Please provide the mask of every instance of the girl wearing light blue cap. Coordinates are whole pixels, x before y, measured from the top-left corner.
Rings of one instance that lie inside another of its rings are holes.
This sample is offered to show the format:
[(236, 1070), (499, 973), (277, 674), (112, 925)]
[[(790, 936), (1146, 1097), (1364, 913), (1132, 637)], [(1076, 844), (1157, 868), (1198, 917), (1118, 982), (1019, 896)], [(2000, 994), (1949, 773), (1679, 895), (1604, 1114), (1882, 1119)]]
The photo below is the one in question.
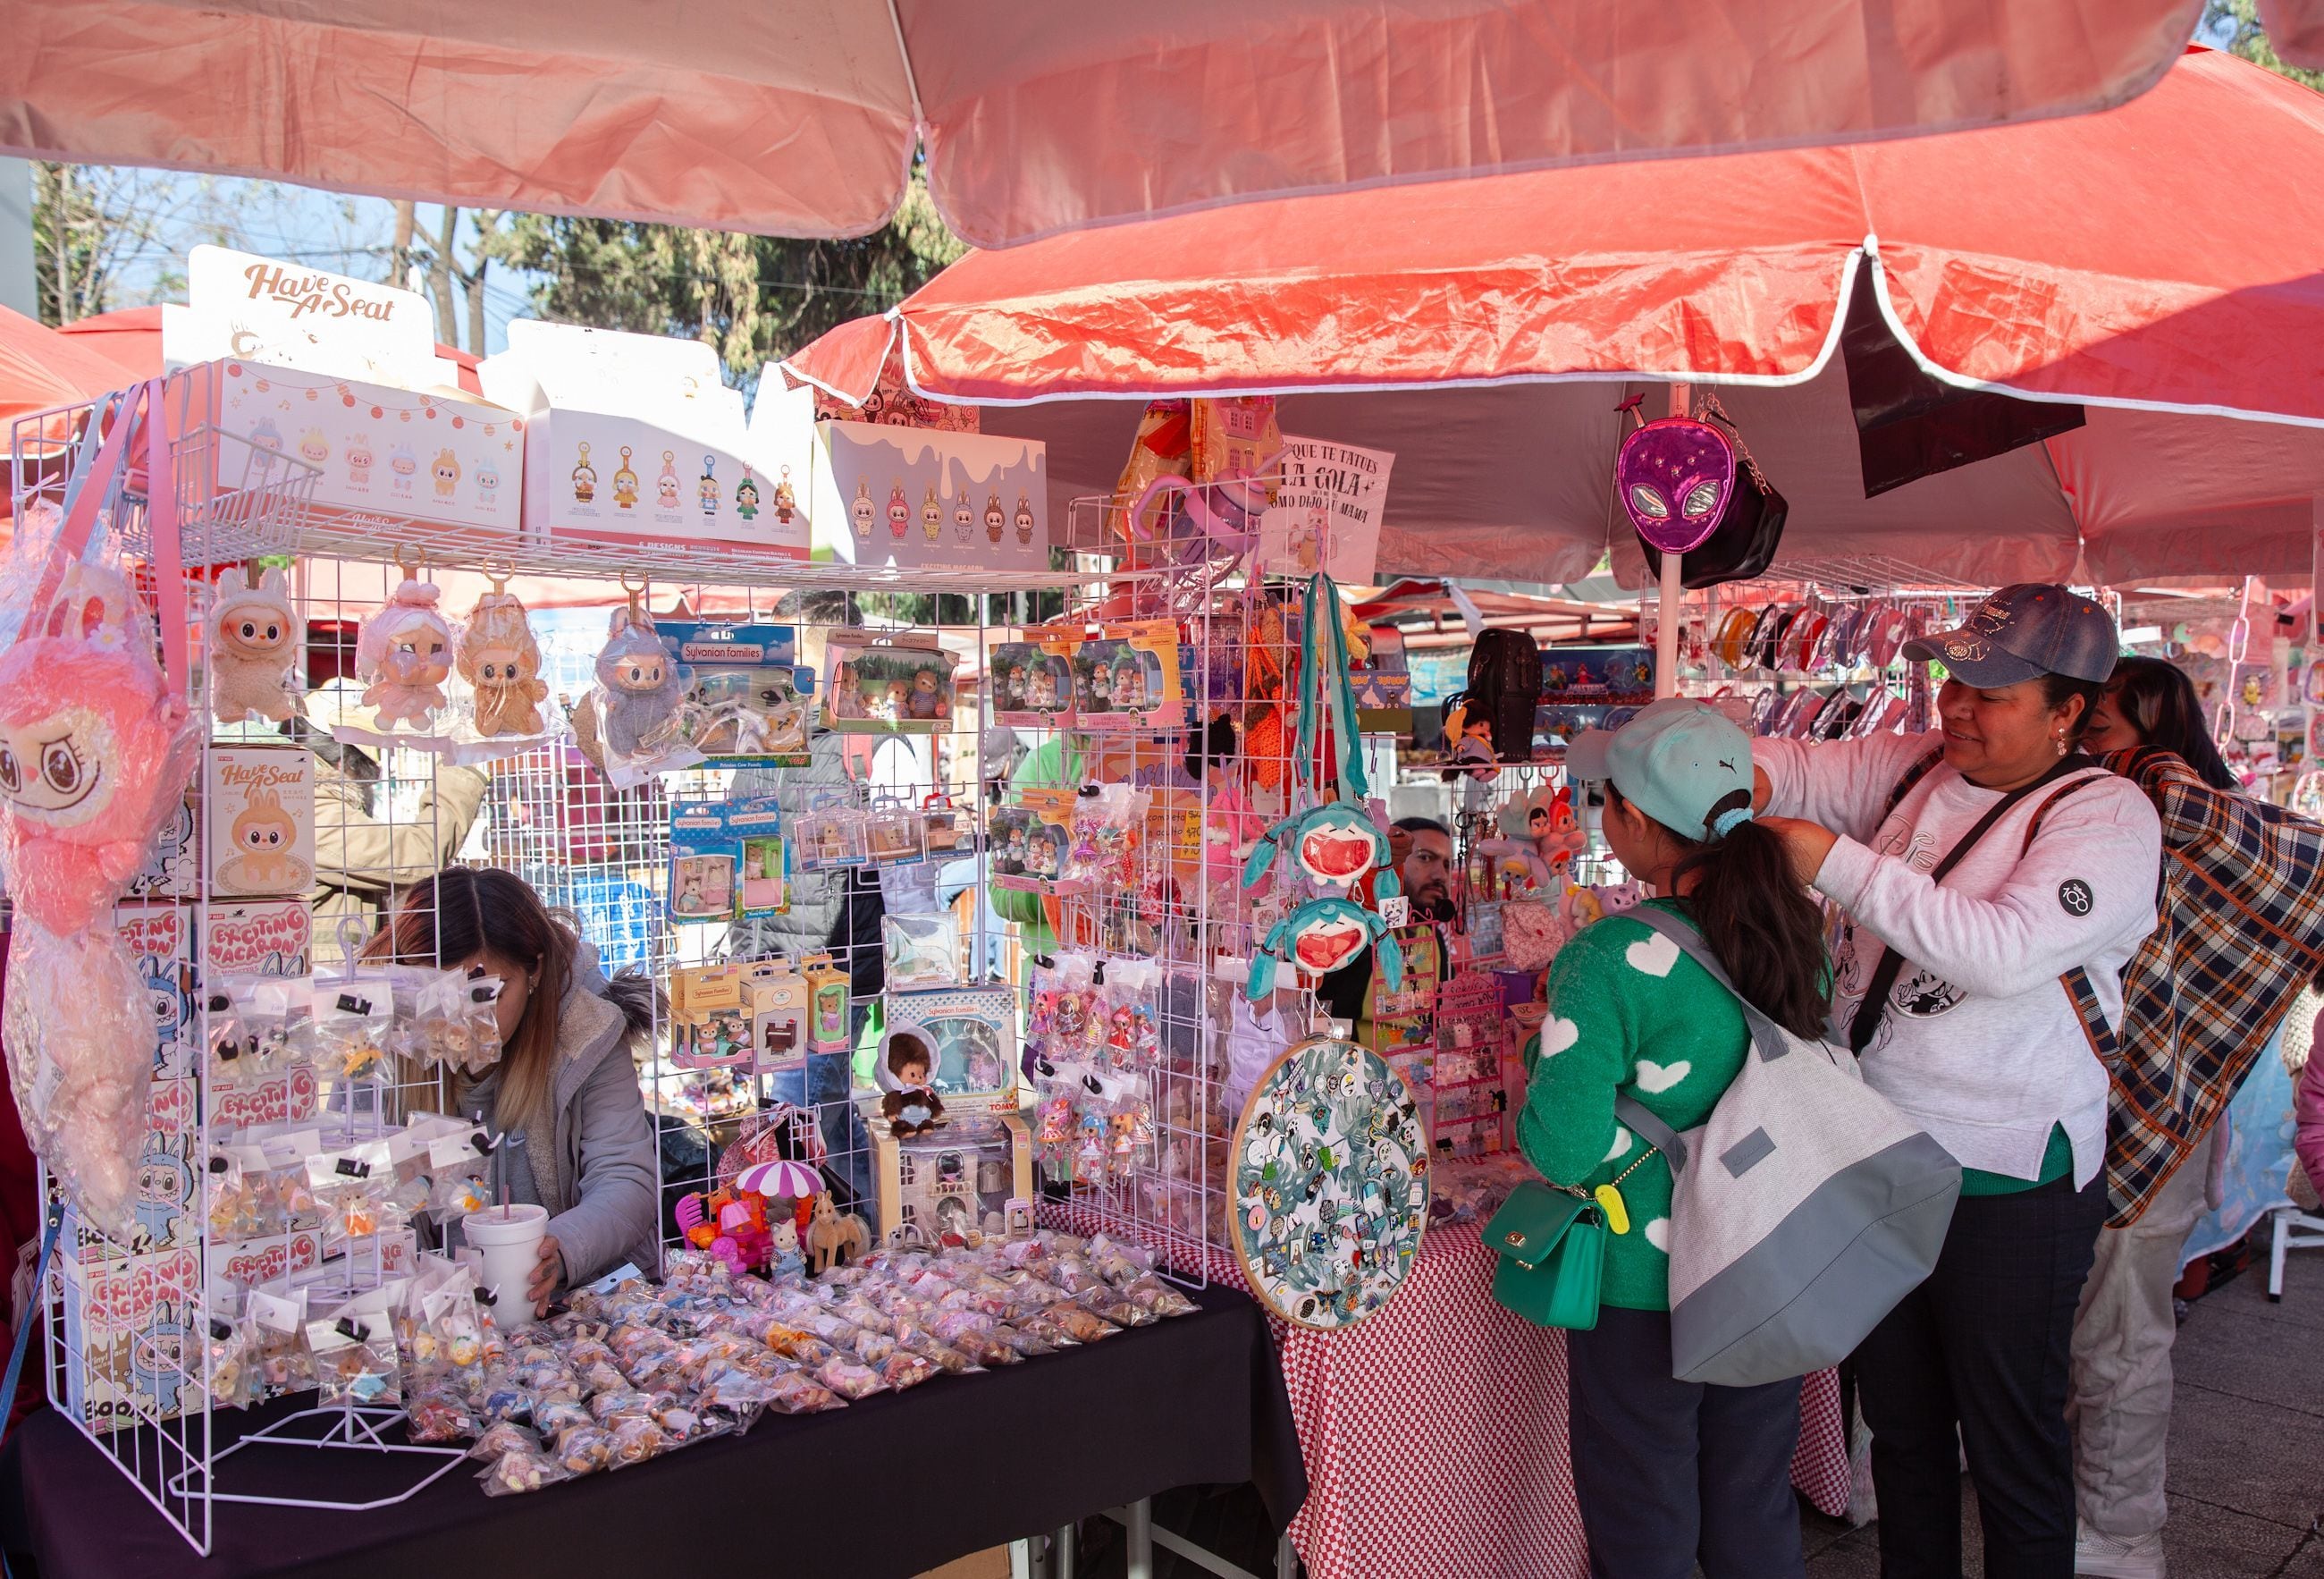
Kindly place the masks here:
[[(1550, 1182), (1591, 1189), (1612, 1185), (1619, 1202), (1607, 1205), (1610, 1240), (1597, 1327), (1568, 1332), (1570, 1437), (1578, 1501), (1597, 1574), (1683, 1579), (1699, 1564), (1707, 1579), (1777, 1579), (1803, 1573), (1798, 1521), (1787, 1476), (1799, 1427), (1799, 1381), (1737, 1389), (1674, 1380), (1667, 1293), (1673, 1181), (1667, 1162), (1615, 1118), (1617, 1095), (1631, 1097), (1680, 1132), (1702, 1122), (1741, 1068), (1751, 1040), (1736, 998), (1668, 938), (1638, 920), (1616, 914), (1586, 928), (1562, 948), (1551, 969), (1543, 1030), (1527, 1050), (1531, 1081), (1517, 1132), (1523, 1155)], [(1603, 832), (1626, 870), (1669, 897), (1650, 900), (1697, 927), (1738, 987), (1774, 1020), (1799, 1035), (1821, 1036), (1828, 1011), (1821, 914), (1790, 871), (1779, 838), (1754, 820), (1750, 739), (1714, 708), (1672, 699), (1647, 707), (1619, 732), (1584, 734), (1568, 748), (1569, 777), (1607, 784)]]

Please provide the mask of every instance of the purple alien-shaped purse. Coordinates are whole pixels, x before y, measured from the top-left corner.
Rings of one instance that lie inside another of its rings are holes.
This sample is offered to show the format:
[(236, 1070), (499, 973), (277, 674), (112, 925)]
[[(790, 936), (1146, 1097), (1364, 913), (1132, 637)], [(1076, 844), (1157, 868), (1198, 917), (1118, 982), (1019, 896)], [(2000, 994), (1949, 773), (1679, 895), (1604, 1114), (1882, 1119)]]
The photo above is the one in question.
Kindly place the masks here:
[(1732, 425), (1683, 416), (1645, 422), (1625, 436), (1618, 456), (1614, 479), (1623, 509), (1638, 534), (1650, 566), (1657, 572), (1665, 552), (1683, 554), (1683, 584), (1694, 589), (1760, 574), (1774, 557), (1788, 508), (1729, 430)]

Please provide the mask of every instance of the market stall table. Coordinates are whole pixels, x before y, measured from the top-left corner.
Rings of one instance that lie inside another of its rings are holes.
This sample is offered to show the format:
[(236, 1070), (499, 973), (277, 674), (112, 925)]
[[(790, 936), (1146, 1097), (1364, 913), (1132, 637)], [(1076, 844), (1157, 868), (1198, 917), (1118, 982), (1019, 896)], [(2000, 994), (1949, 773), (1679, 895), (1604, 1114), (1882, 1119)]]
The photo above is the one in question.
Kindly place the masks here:
[[(221, 1502), (215, 1507), (213, 1555), (202, 1560), (62, 1415), (47, 1410), (28, 1419), (0, 1454), (0, 1541), (19, 1574), (27, 1556), (51, 1579), (114, 1574), (400, 1576), (432, 1569), (510, 1569), (578, 1574), (655, 1572), (679, 1559), (690, 1572), (777, 1565), (795, 1573), (909, 1576), (958, 1556), (1185, 1484), (1255, 1482), (1277, 1520), (1296, 1509), (1305, 1491), (1287, 1403), (1261, 1311), (1241, 1292), (1215, 1287), (1195, 1295), (1201, 1312), (986, 1374), (945, 1379), (819, 1415), (763, 1417), (747, 1435), (690, 1446), (637, 1466), (519, 1496), (488, 1500), (467, 1473), (456, 1473), (391, 1509), (361, 1512)], [(221, 1489), (282, 1495), (375, 1495), (402, 1470), (364, 1464), (352, 1452), (288, 1449), (237, 1455), (221, 1473)], [(221, 1410), (212, 1427), (223, 1438), (313, 1400), (296, 1397), (244, 1416)]]
[[(1432, 1227), (1404, 1285), (1385, 1309), (1342, 1334), (1276, 1325), (1310, 1495), (1288, 1531), (1312, 1579), (1582, 1579), (1590, 1571), (1568, 1451), (1564, 1334), (1528, 1325), (1490, 1299), (1491, 1258), (1474, 1223)], [(1849, 1472), (1836, 1376), (1828, 1371), (1805, 1379), (1792, 1482), (1818, 1510), (1838, 1517), (1845, 1511)], [(1092, 1213), (1044, 1207), (1044, 1220), (1084, 1234), (1106, 1226)], [(1239, 1277), (1231, 1255), (1213, 1251), (1209, 1259), (1213, 1283)]]

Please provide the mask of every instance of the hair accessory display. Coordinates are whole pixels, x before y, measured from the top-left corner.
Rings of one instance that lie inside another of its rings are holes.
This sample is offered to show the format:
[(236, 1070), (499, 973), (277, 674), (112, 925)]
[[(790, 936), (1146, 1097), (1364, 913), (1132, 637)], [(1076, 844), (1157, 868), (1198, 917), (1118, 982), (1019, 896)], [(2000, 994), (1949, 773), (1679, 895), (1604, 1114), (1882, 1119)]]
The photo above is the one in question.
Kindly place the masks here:
[(288, 596), (283, 569), (269, 566), (254, 580), (236, 587), (230, 578), (223, 580), (209, 622), (208, 681), (211, 712), (220, 725), (234, 725), (253, 717), (280, 723), (290, 717), (300, 706), (295, 669), (305, 642), (305, 623)]
[(391, 591), (386, 605), (362, 628), (356, 653), (358, 677), (367, 683), (362, 703), (374, 709), (374, 725), (384, 731), (406, 723), (422, 731), (447, 700), (441, 687), (453, 669), (454, 631), (438, 607), (441, 590), (432, 582), (420, 579), (417, 568), (406, 562), (404, 579)]

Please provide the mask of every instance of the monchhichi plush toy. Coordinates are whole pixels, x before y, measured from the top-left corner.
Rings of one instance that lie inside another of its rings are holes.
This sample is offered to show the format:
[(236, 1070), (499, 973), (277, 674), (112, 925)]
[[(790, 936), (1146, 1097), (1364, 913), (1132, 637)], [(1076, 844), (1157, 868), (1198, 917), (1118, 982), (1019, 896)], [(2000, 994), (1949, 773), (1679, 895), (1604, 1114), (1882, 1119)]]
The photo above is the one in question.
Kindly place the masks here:
[(275, 724), (287, 720), (299, 706), (292, 673), (304, 637), (304, 623), (287, 596), (283, 570), (269, 567), (254, 586), (223, 581), (209, 623), (208, 679), (211, 710), (219, 725), (239, 724), (253, 716)]
[(446, 705), (442, 686), (451, 671), (454, 632), (437, 606), (441, 590), (433, 583), (410, 576), (394, 587), (381, 612), (364, 625), (357, 644), (357, 675), (366, 683), (362, 703), (375, 709), (375, 726), (388, 730), (402, 720), (424, 729), (434, 711)]
[(475, 732), (483, 737), (538, 734), (544, 726), (539, 705), (548, 696), (548, 688), (539, 678), (542, 657), (528, 623), (525, 607), (495, 579), (495, 590), (480, 596), (463, 630), (456, 655), (458, 670), (474, 689), (473, 711)]

